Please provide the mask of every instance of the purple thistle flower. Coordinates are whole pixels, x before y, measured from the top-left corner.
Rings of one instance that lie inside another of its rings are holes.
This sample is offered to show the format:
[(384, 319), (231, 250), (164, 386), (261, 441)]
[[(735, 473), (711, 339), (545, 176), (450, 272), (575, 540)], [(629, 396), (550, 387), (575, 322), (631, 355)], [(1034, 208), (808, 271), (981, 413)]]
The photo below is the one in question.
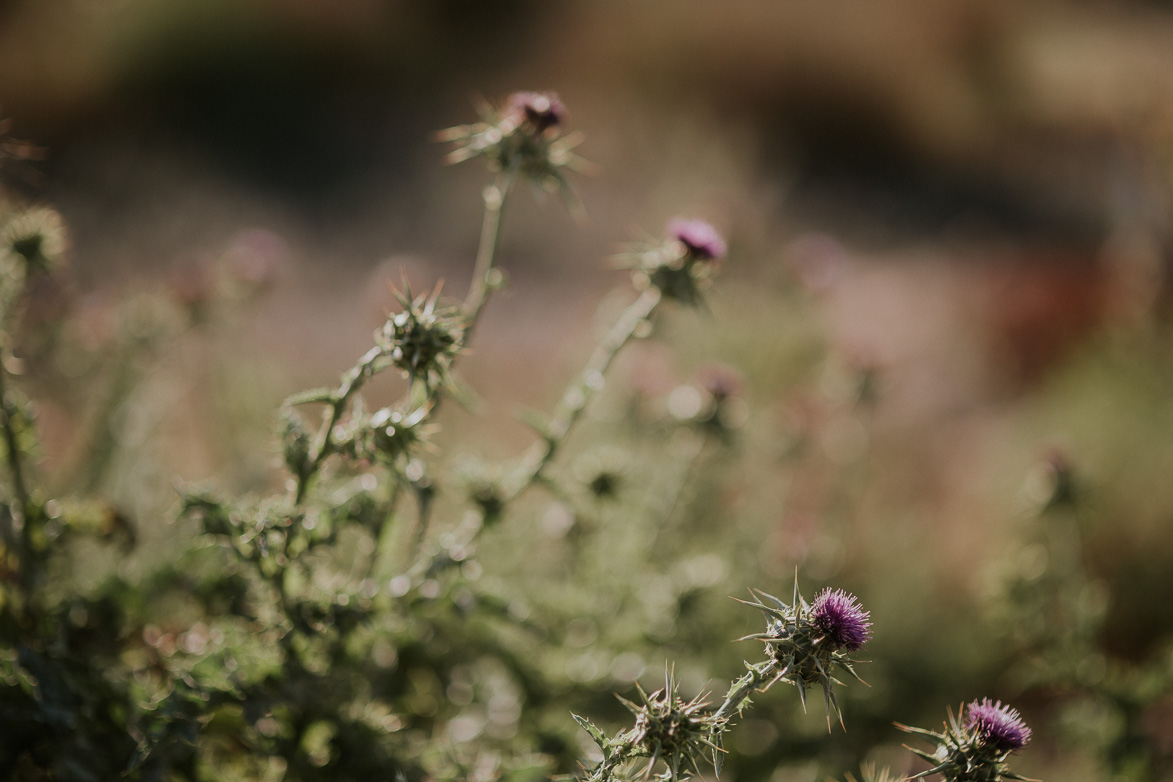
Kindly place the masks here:
[(842, 590), (833, 590), (826, 588), (816, 598), (811, 609), (814, 623), (827, 639), (837, 647), (850, 651), (856, 651), (871, 638), (870, 612), (864, 611), (858, 602), (856, 597)]
[(992, 702), (985, 697), (980, 703), (975, 700), (966, 707), (964, 725), (967, 729), (975, 730), (984, 743), (1001, 751), (1013, 751), (1023, 747), (1030, 741), (1031, 731), (1022, 720), (1018, 711), (1000, 702)]
[(538, 134), (542, 133), (547, 129), (561, 124), (565, 117), (566, 111), (564, 105), (554, 92), (516, 92), (509, 96), (506, 102), (506, 115), (517, 125), (527, 123), (533, 127)]
[(700, 384), (716, 401), (721, 401), (738, 396), (741, 390), (742, 382), (740, 374), (732, 368), (721, 364), (712, 364), (702, 369), (700, 376)]
[(691, 255), (698, 259), (705, 260), (718, 260), (726, 254), (726, 245), (725, 241), (715, 228), (709, 223), (698, 220), (674, 219), (667, 226), (667, 236), (683, 243)]

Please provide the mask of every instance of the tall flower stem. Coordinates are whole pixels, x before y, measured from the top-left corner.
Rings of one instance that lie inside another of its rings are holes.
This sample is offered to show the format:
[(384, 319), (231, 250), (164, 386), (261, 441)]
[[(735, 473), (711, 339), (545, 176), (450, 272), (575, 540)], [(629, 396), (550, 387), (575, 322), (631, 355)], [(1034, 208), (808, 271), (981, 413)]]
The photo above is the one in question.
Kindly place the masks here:
[(493, 274), (500, 247), (500, 240), (506, 203), (516, 181), (516, 171), (512, 166), (498, 173), (494, 183), (483, 191), (484, 213), (479, 244), (469, 291), (463, 304), (463, 311), (466, 321), (462, 342), (466, 347), (481, 313), (493, 289)]
[(625, 310), (594, 351), (578, 380), (570, 385), (564, 394), (540, 442), (536, 443), (523, 458), (512, 485), (507, 487), (502, 500), (510, 502), (536, 482), (566, 439), (576, 421), (580, 418), (593, 394), (602, 388), (604, 375), (620, 351), (635, 335), (641, 324), (649, 318), (663, 299), (659, 288), (649, 287)]
[[(602, 388), (604, 375), (624, 346), (634, 338), (640, 327), (653, 313), (663, 298), (658, 288), (646, 288), (624, 311), (596, 348), (577, 380), (567, 388), (542, 438), (522, 457), (511, 481), (504, 486), (500, 498), (502, 506), (507, 505), (538, 481), (582, 414), (593, 395)], [(456, 534), (459, 543), (439, 550), (417, 561), (409, 572), (413, 584), (436, 573), (446, 565), (456, 563), (451, 551), (460, 550), (464, 557), (471, 553), (468, 549), (484, 526), (484, 518), (478, 518), (465, 524)]]
[(749, 697), (762, 683), (777, 677), (779, 673), (777, 661), (771, 661), (762, 668), (754, 666), (740, 679), (734, 683), (726, 699), (713, 715), (712, 719), (715, 725), (721, 726), (738, 711)]

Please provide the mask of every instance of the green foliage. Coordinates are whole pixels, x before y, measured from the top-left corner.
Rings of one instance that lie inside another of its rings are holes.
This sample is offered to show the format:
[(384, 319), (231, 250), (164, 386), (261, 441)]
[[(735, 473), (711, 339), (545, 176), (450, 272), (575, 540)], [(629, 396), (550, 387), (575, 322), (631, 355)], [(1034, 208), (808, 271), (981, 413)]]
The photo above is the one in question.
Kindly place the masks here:
[[(891, 722), (964, 684), (1006, 688), (1071, 731), (1093, 733), (1096, 757), (1118, 774), (1157, 780), (1163, 760), (1144, 723), (1169, 692), (1169, 668), (1144, 659), (1091, 671), (1085, 660), (1105, 658), (1103, 638), (1110, 615), (1102, 585), (1089, 575), (1073, 515), (1087, 496), (1065, 462), (1052, 460), (1052, 485), (1036, 518), (1007, 543), (1018, 566), (1032, 553), (1048, 565), (995, 572), (984, 619), (905, 591), (924, 563), (892, 555), (905, 536), (885, 526), (875, 552), (847, 548), (868, 485), (863, 457), (826, 459), (830, 431), (868, 434), (868, 414), (880, 391), (873, 367), (846, 367), (830, 353), (801, 296), (782, 290), (786, 307), (740, 290), (721, 298), (709, 292), (725, 244), (708, 225), (692, 221), (621, 258), (635, 284), (550, 415), (531, 416), (534, 443), (515, 457), (495, 461), (442, 452), (435, 443), (442, 410), (461, 400), (458, 370), (482, 311), (498, 288), (502, 216), (522, 179), (567, 193), (566, 173), (578, 164), (555, 96), (527, 93), (446, 134), (457, 160), (484, 158), (496, 179), (484, 192), (484, 221), (468, 296), (458, 303), (402, 286), (398, 308), (372, 336), (372, 345), (336, 383), (289, 396), (280, 407), (277, 437), (283, 470), (240, 496), (225, 488), (182, 486), (172, 529), (180, 544), (144, 552), (153, 524), (104, 494), (134, 470), (116, 419), (144, 406), (137, 391), (157, 358), (185, 332), (211, 327), (241, 300), (241, 283), (173, 295), (146, 293), (119, 305), (110, 337), (85, 348), (69, 340), (67, 327), (24, 318), (31, 281), (57, 273), (65, 244), (60, 218), (44, 208), (3, 204), (0, 266), (0, 445), (4, 466), (0, 571), (0, 773), (16, 780), (207, 780), (536, 779), (575, 774), (594, 781), (707, 774), (756, 782), (797, 766), (834, 774), (893, 744)], [(37, 475), (36, 403), (64, 367), (103, 378), (77, 464), (65, 477)], [(806, 417), (785, 415), (728, 367), (711, 367), (672, 389), (623, 387), (614, 368), (629, 345), (654, 334), (681, 347), (685, 366), (720, 357), (736, 361), (787, 402), (825, 405)], [(1021, 779), (973, 727), (951, 718), (943, 733), (911, 729), (939, 746), (902, 771), (961, 779)], [(828, 578), (842, 569), (877, 617), (874, 643), (869, 616), (846, 591), (825, 589), (811, 602), (750, 592), (766, 628), (744, 635), (756, 616), (724, 595), (780, 581), (778, 559)], [(824, 522), (804, 540), (778, 537), (791, 477), (805, 473), (829, 489)], [(399, 376), (399, 398), (373, 402), (372, 380)], [(874, 690), (851, 684), (867, 640)], [(827, 719), (803, 716), (812, 686), (822, 691)], [(864, 779), (895, 779), (865, 762)], [(18, 375), (16, 354), (38, 371)], [(959, 627), (971, 633), (947, 645)]]

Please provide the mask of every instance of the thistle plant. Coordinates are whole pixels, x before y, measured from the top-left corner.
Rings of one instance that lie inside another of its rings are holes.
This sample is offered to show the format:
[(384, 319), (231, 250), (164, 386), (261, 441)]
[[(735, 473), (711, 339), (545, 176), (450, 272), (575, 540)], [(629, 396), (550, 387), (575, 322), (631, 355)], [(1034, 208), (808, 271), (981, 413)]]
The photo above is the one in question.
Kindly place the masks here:
[[(219, 778), (337, 782), (378, 779), (536, 780), (571, 769), (580, 758), (574, 722), (586, 730), (603, 756), (581, 772), (589, 782), (637, 778), (677, 781), (723, 767), (730, 735), (757, 697), (781, 683), (795, 686), (803, 710), (813, 687), (822, 691), (827, 718), (845, 725), (837, 690), (856, 674), (859, 653), (872, 637), (871, 616), (851, 593), (829, 587), (806, 601), (796, 583), (790, 602), (756, 590), (742, 603), (762, 612), (765, 628), (744, 638), (759, 650), (721, 697), (688, 694), (671, 666), (661, 687), (620, 700), (632, 723), (610, 735), (568, 709), (593, 708), (605, 676), (631, 682), (618, 666), (675, 633), (686, 603), (707, 584), (691, 565), (715, 557), (674, 517), (694, 484), (712, 480), (698, 465), (706, 444), (733, 445), (742, 380), (728, 367), (703, 372), (692, 406), (643, 424), (653, 460), (607, 450), (566, 464), (624, 349), (650, 334), (675, 306), (685, 319), (701, 306), (729, 248), (715, 226), (697, 219), (671, 220), (661, 236), (620, 257), (635, 287), (549, 415), (533, 417), (534, 442), (513, 457), (465, 469), (446, 461), (433, 441), (447, 397), (457, 397), (459, 365), (492, 294), (503, 284), (501, 231), (507, 205), (522, 181), (569, 196), (568, 173), (580, 167), (564, 104), (552, 93), (522, 92), (483, 110), (480, 122), (445, 131), (452, 162), (482, 159), (491, 173), (467, 295), (447, 300), (439, 284), (418, 295), (405, 280), (368, 350), (332, 384), (287, 396), (280, 409), (281, 480), (277, 489), (227, 497), (204, 486), (182, 485), (175, 548), (135, 580), (111, 567), (109, 577), (83, 591), (70, 580), (76, 540), (119, 545), (114, 562), (135, 543), (137, 522), (94, 494), (118, 445), (112, 424), (97, 433), (72, 491), (54, 498), (37, 473), (33, 403), (22, 394), (14, 337), (31, 279), (56, 271), (65, 243), (62, 221), (52, 210), (0, 202), (0, 433), (5, 474), (0, 490), (0, 773), (16, 780), (201, 780)], [(913, 730), (937, 743), (931, 770), (951, 780), (1019, 779), (1004, 766), (1030, 734), (1012, 709), (986, 701), (972, 704), (941, 733)], [(155, 351), (179, 330), (145, 304), (150, 328), (130, 328), (102, 413), (134, 408), (135, 355)], [(550, 506), (574, 517), (552, 563), (535, 555), (531, 512), (544, 491)], [(604, 638), (610, 621), (643, 597), (634, 569), (643, 568), (662, 599), (658, 631), (618, 618), (626, 638)], [(209, 294), (202, 284), (177, 296), (186, 325), (207, 323)], [(603, 659), (604, 673), (572, 673), (557, 654)], [(558, 578), (524, 594), (530, 569), (564, 567)], [(616, 523), (584, 532), (583, 505)], [(608, 562), (590, 572), (584, 539)], [(393, 380), (391, 397), (371, 380), (384, 374)], [(663, 449), (664, 433), (686, 447)]]
[(1022, 720), (1017, 710), (987, 698), (980, 701), (974, 701), (962, 707), (956, 717), (950, 710), (943, 731), (937, 732), (897, 724), (901, 730), (921, 736), (937, 745), (931, 752), (914, 748), (910, 750), (933, 765), (928, 769), (911, 777), (917, 779), (938, 773), (945, 782), (1000, 782), (1004, 780), (1023, 780), (1028, 779), (1010, 771), (1007, 764), (1008, 756), (1027, 745), (1031, 737), (1031, 731)]

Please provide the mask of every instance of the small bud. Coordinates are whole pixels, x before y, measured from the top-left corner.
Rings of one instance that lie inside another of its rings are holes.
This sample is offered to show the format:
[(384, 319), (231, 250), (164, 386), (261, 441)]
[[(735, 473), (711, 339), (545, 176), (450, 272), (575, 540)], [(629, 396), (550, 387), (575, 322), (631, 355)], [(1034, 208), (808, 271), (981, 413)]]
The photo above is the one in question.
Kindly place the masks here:
[(707, 392), (708, 402), (697, 416), (697, 423), (706, 431), (714, 435), (726, 443), (731, 442), (733, 432), (738, 426), (738, 416), (733, 410), (741, 392), (742, 380), (740, 374), (730, 367), (718, 364), (714, 364), (702, 369), (699, 375), (699, 385)]
[(636, 757), (651, 758), (643, 776), (648, 778), (659, 760), (665, 764), (666, 770), (659, 778), (672, 781), (686, 779), (694, 772), (700, 776), (700, 761), (714, 749), (709, 737), (717, 723), (707, 710), (708, 704), (701, 696), (686, 701), (680, 697), (675, 679), (670, 671), (666, 675), (666, 686), (648, 695), (639, 689), (642, 703), (638, 704), (620, 699), (635, 717), (635, 726), (622, 737), (637, 753)]
[(1047, 450), (1040, 462), (1028, 477), (1028, 486), (1032, 494), (1039, 502), (1039, 506), (1042, 511), (1069, 509), (1075, 506), (1080, 497), (1080, 486), (1076, 469), (1067, 451), (1057, 445)]
[(472, 486), (470, 490), (470, 498), (479, 508), (485, 523), (492, 523), (499, 520), (505, 507), (505, 501), (503, 497), (501, 488), (496, 482), (487, 480)]
[(439, 287), (431, 295), (412, 298), (409, 289), (397, 296), (404, 310), (389, 317), (378, 337), (384, 342), (395, 366), (411, 379), (422, 381), (429, 390), (445, 384), (448, 379), (448, 368), (454, 357), (460, 353), (463, 333), (463, 318), (458, 308), (437, 308)]
[(367, 422), (371, 435), (371, 439), (374, 450), (384, 458), (393, 461), (402, 456), (410, 456), (422, 442), (426, 440), (430, 433), (429, 425), (425, 423), (429, 407), (421, 407), (410, 413), (390, 408), (384, 408), (374, 413)]
[(301, 476), (307, 465), (310, 447), (310, 435), (306, 430), (300, 417), (290, 409), (282, 412), (282, 440), (284, 461), (291, 472), (295, 475)]
[(0, 229), (0, 252), (10, 253), (21, 259), (29, 271), (42, 270), (48, 271), (57, 266), (69, 245), (64, 224), (58, 212), (48, 207), (33, 207), (17, 214), (6, 221)]
[(594, 497), (601, 499), (610, 499), (615, 497), (618, 493), (621, 481), (621, 474), (604, 469), (596, 473), (590, 480), (587, 485), (590, 492)]
[(575, 476), (593, 497), (600, 500), (614, 499), (618, 496), (624, 481), (624, 474), (628, 467), (626, 455), (620, 450), (608, 449), (587, 454), (580, 458), (575, 465)]

